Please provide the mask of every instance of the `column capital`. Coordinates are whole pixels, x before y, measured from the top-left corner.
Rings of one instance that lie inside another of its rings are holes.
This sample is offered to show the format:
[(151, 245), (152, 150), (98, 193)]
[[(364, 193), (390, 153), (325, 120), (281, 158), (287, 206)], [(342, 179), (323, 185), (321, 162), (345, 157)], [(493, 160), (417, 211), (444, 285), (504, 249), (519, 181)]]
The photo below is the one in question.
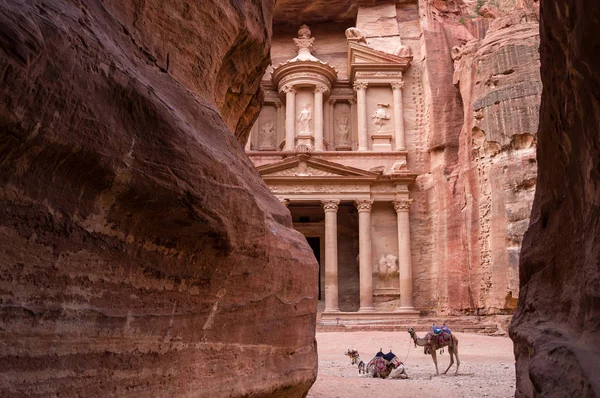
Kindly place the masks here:
[(393, 82), (390, 83), (391, 86), (393, 90), (402, 90), (404, 86), (404, 82), (402, 79), (401, 81)]
[(366, 200), (355, 200), (355, 202), (354, 203), (359, 213), (362, 212), (369, 212), (371, 211), (374, 200), (368, 199), (364, 199)]
[(399, 200), (396, 200), (392, 201), (392, 203), (396, 212), (400, 212), (404, 211), (408, 212), (413, 201), (413, 199), (403, 199)]
[(289, 201), (290, 203), (289, 199), (282, 198), (278, 198), (281, 203), (287, 208), (289, 205)]
[(353, 89), (356, 91), (362, 90), (366, 90), (368, 85), (368, 83), (366, 82), (355, 82), (353, 85)]
[(315, 93), (319, 92), (321, 93), (325, 93), (329, 91), (329, 89), (326, 85), (322, 84), (316, 84), (315, 87), (314, 91)]
[(357, 104), (357, 100), (354, 98), (350, 98), (349, 100), (348, 98), (348, 103), (351, 105), (355, 105)]
[(329, 102), (330, 105), (335, 105), (335, 104), (337, 101), (337, 99), (333, 98), (329, 98), (328, 102)]
[(288, 84), (281, 87), (280, 91), (286, 93), (295, 93), (296, 91), (293, 86), (294, 85)]
[(323, 200), (321, 201), (324, 211), (327, 212), (337, 212), (339, 206), (340, 200)]

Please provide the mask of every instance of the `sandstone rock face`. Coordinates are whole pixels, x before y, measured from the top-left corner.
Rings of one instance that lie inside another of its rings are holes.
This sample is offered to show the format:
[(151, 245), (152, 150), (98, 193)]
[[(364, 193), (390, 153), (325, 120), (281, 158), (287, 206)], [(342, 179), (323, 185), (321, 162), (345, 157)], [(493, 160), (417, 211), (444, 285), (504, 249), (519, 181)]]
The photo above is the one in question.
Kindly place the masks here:
[(315, 321), (318, 266), (304, 238), (291, 228), (289, 212), (268, 192), (231, 130), (241, 138), (255, 117), (258, 84), (268, 61), (272, 1), (147, 2), (74, 0), (9, 0), (0, 4), (0, 204), (0, 395), (4, 397), (39, 396), (303, 396), (316, 377)]
[(545, 1), (541, 2), (541, 52), (543, 91), (540, 116), (538, 153), (539, 173), (530, 226), (525, 235), (520, 263), (520, 286), (519, 305), (509, 332), (515, 344), (517, 379), (517, 396), (568, 396), (589, 397), (600, 396), (600, 380), (596, 371), (600, 360), (600, 269), (598, 261), (600, 257), (600, 214), (599, 210), (600, 186), (600, 139), (598, 135), (600, 112), (598, 97), (600, 90), (600, 61), (598, 36), (592, 33), (600, 30), (600, 4), (594, 1)]
[[(422, 298), (419, 307), (431, 307), (444, 313), (506, 314), (514, 310), (518, 289), (518, 257), (523, 234), (528, 224), (536, 177), (535, 147), (541, 86), (539, 75), (538, 36), (537, 17), (533, 11), (514, 10), (484, 26), (483, 39), (473, 39), (468, 28), (446, 22), (448, 10), (432, 12), (436, 3), (423, 8), (432, 17), (424, 26), (422, 53), (427, 54), (426, 69), (426, 101), (428, 105), (425, 128), (428, 132), (422, 150), (427, 151), (428, 160), (419, 165), (423, 173), (417, 178), (416, 200), (426, 202), (428, 207), (415, 213), (415, 234), (419, 249), (417, 258), (413, 251), (413, 263), (424, 265), (416, 271), (420, 276), (417, 288)], [(457, 86), (457, 90), (450, 89), (449, 79)], [(450, 57), (454, 58), (454, 69), (451, 64)], [(425, 264), (432, 264), (430, 269), (424, 268)]]

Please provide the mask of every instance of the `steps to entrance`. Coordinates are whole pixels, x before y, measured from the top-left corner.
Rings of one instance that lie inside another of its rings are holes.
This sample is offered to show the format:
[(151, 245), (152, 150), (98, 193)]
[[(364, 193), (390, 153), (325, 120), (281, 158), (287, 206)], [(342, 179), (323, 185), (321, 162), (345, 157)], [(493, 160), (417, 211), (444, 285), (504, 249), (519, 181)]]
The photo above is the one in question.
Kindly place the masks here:
[(406, 332), (409, 326), (414, 327), (417, 332), (428, 332), (433, 324), (440, 325), (445, 324), (453, 331), (465, 333), (479, 333), (491, 335), (503, 335), (505, 334), (496, 323), (483, 320), (479, 321), (476, 317), (457, 317), (455, 318), (436, 319), (428, 318), (416, 318), (388, 321), (390, 320), (372, 320), (366, 321), (360, 320), (318, 321), (316, 328), (317, 332), (343, 332), (368, 331)]

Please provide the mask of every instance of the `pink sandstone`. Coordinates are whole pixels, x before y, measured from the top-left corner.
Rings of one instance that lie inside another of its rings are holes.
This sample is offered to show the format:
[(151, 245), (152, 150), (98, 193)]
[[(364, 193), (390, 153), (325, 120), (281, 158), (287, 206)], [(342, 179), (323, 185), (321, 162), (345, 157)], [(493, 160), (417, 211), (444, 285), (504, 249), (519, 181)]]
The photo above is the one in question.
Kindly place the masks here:
[(0, 4), (0, 182), (0, 395), (4, 397), (31, 396), (304, 396), (316, 376), (315, 320), (317, 284), (315, 258), (302, 236), (291, 228), (290, 214), (269, 192), (250, 163), (236, 137), (243, 141), (258, 111), (260, 79), (268, 62), (272, 1), (163, 1), (11, 0)]

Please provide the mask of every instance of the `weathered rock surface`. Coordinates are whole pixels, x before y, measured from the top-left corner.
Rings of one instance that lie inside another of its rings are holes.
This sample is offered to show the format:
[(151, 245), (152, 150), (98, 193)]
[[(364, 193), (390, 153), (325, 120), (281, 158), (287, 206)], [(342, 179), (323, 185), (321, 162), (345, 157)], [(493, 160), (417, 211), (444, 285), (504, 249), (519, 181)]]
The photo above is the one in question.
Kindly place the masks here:
[(292, 229), (288, 211), (269, 193), (228, 127), (242, 139), (259, 100), (258, 85), (268, 61), (272, 2), (222, 1), (195, 2), (60, 0), (8, 0), (0, 5), (0, 311), (0, 395), (4, 397), (39, 396), (303, 396), (316, 377), (315, 320), (318, 264), (303, 237)]
[(541, 5), (541, 54), (543, 91), (540, 115), (538, 150), (539, 173), (530, 226), (525, 235), (520, 262), (520, 286), (519, 304), (509, 332), (515, 344), (517, 380), (517, 396), (564, 396), (593, 397), (600, 396), (600, 378), (597, 373), (600, 360), (600, 206), (600, 139), (598, 133), (600, 122), (600, 56), (597, 32), (600, 28), (600, 4), (595, 1), (558, 1), (542, 0)]
[[(461, 313), (496, 314), (509, 313), (514, 309), (518, 290), (518, 256), (523, 234), (528, 224), (536, 177), (535, 147), (541, 86), (539, 75), (538, 36), (537, 17), (533, 11), (516, 10), (493, 21), (487, 26), (482, 39), (475, 39), (465, 26), (439, 22), (450, 11), (426, 12), (432, 17), (424, 26), (424, 47), (421, 51), (427, 55), (426, 76), (431, 91), (425, 93), (430, 107), (426, 119), (429, 131), (426, 143), (428, 162), (414, 167), (422, 173), (417, 179), (416, 200), (428, 203), (423, 212), (416, 208), (414, 225), (419, 257), (412, 256), (419, 276), (416, 287), (419, 292), (432, 292), (420, 295), (423, 299), (418, 307), (432, 307), (443, 313)], [(420, 269), (420, 264), (431, 264), (429, 269)], [(450, 78), (459, 89), (454, 90), (449, 83)], [(451, 65), (450, 55), (454, 60), (454, 69)]]

